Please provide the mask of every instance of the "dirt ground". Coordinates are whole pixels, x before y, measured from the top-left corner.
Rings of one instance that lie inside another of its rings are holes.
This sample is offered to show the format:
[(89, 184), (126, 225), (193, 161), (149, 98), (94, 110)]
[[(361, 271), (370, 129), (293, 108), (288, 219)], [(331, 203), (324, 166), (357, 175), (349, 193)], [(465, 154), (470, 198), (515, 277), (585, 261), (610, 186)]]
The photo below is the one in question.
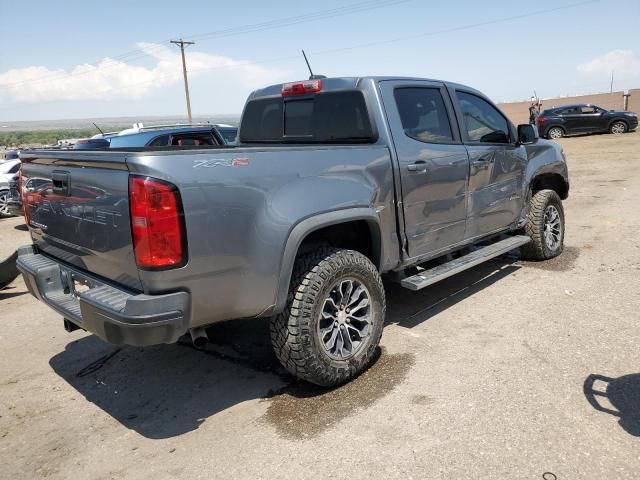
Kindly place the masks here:
[[(369, 371), (345, 387), (329, 391), (300, 384), (283, 374), (270, 350), (265, 321), (237, 321), (216, 325), (208, 332), (214, 343), (199, 352), (186, 343), (148, 348), (117, 348), (83, 332), (65, 333), (60, 317), (27, 294), (21, 278), (0, 293), (2, 328), (0, 335), (0, 478), (54, 478), (144, 479), (185, 478), (298, 478), (595, 479), (636, 479), (640, 468), (640, 132), (621, 136), (601, 135), (561, 139), (569, 161), (572, 182), (567, 211), (566, 250), (560, 258), (535, 265), (506, 256), (417, 293), (387, 284), (389, 309), (380, 358)], [(0, 219), (2, 254), (29, 240), (26, 231), (16, 229), (22, 219)]]

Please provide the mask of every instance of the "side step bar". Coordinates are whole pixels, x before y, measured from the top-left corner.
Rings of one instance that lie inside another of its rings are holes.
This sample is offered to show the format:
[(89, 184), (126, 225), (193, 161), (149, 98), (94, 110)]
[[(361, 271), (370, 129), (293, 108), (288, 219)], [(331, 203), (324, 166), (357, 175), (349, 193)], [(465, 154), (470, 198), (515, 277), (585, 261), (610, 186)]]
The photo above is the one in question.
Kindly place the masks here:
[(531, 240), (529, 236), (522, 235), (505, 238), (497, 242), (478, 249), (468, 254), (450, 261), (401, 280), (401, 286), (411, 290), (419, 290), (468, 269), (501, 255), (521, 246), (527, 243)]

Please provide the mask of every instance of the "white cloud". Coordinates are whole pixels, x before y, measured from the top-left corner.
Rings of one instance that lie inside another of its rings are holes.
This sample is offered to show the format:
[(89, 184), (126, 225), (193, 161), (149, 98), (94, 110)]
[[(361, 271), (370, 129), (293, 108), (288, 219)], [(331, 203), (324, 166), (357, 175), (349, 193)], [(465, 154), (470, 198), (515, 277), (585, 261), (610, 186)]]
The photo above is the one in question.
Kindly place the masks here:
[[(0, 100), (16, 102), (71, 101), (92, 100), (139, 99), (160, 88), (182, 81), (182, 68), (179, 48), (172, 48), (159, 44), (139, 43), (135, 46), (154, 60), (154, 65), (150, 67), (132, 65), (115, 59), (105, 58), (96, 65), (84, 64), (78, 65), (69, 71), (38, 66), (10, 70), (0, 74)], [(187, 66), (190, 78), (209, 72), (214, 73), (218, 78), (238, 84), (251, 89), (280, 81), (287, 72), (268, 69), (248, 62), (227, 57), (199, 52), (192, 48), (187, 50)]]
[(633, 81), (640, 82), (640, 58), (635, 55), (633, 51), (629, 50), (614, 50), (595, 58), (585, 63), (578, 65), (577, 69), (579, 73), (586, 77), (596, 79), (608, 79), (613, 71), (617, 83), (620, 81), (629, 82)]

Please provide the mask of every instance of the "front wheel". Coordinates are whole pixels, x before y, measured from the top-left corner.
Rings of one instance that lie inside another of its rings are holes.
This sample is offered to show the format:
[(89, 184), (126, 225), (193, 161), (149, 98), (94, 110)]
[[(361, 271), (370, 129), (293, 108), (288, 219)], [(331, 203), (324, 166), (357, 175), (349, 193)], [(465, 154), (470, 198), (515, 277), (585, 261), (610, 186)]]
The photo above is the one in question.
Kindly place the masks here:
[(282, 364), (291, 374), (320, 386), (336, 386), (347, 382), (357, 376), (368, 367), (374, 358), (382, 333), (386, 307), (384, 290), (380, 276), (376, 268), (368, 258), (356, 251), (330, 248), (321, 248), (297, 259), (292, 277), (287, 305), (284, 311), (271, 319), (271, 340), (276, 355)]
[(521, 248), (522, 258), (530, 260), (546, 260), (560, 255), (563, 250), (565, 225), (565, 219), (562, 201), (556, 192), (552, 190), (540, 190), (530, 199), (528, 209), (528, 220), (523, 232), (530, 237), (532, 241)]
[(608, 131), (612, 134), (622, 134), (626, 132), (627, 130), (627, 126), (624, 122), (620, 121), (615, 121), (617, 122), (612, 123)]

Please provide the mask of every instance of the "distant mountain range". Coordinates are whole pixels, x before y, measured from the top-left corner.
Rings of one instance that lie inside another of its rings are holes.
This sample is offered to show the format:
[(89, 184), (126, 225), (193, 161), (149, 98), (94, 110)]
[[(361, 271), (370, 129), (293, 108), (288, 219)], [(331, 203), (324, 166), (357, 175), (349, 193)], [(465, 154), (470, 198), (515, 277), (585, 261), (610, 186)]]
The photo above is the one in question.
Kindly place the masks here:
[[(129, 127), (138, 122), (148, 125), (187, 123), (186, 117), (180, 116), (142, 116), (138, 117), (118, 117), (98, 118), (76, 119), (68, 119), (33, 121), (0, 121), (0, 132), (39, 131), (43, 130), (78, 129), (95, 128), (91, 122), (95, 123), (105, 132), (123, 127)], [(197, 116), (192, 119), (194, 123), (206, 122), (215, 123), (225, 123), (235, 125), (239, 123), (240, 115), (224, 114)]]

